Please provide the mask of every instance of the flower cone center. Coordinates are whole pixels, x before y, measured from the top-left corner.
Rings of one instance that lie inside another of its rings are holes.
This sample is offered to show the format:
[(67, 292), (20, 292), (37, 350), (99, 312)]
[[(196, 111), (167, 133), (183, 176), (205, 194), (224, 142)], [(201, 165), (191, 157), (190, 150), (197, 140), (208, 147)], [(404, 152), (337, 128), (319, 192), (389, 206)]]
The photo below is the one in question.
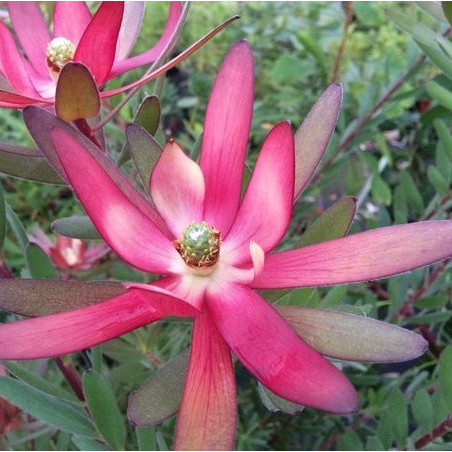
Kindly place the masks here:
[(75, 53), (75, 45), (69, 40), (63, 37), (55, 37), (47, 46), (46, 53), (47, 63), (50, 69), (55, 72), (59, 73), (64, 65), (68, 62), (73, 60)]
[(205, 222), (192, 222), (182, 232), (180, 240), (175, 241), (176, 248), (182, 258), (188, 266), (197, 268), (212, 267), (218, 261), (220, 249), (220, 232)]

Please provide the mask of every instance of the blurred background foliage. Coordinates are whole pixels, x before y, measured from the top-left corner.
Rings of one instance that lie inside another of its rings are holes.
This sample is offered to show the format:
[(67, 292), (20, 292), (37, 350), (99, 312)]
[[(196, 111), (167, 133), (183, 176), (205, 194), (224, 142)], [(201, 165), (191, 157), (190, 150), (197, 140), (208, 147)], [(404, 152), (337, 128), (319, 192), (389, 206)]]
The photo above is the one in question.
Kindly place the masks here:
[[(357, 196), (359, 209), (351, 232), (400, 223), (449, 217), (451, 204), (452, 154), (451, 118), (452, 108), (450, 48), (412, 26), (422, 24), (435, 36), (446, 33), (449, 26), (438, 3), (425, 4), (390, 2), (192, 2), (188, 21), (175, 51), (180, 51), (220, 22), (237, 13), (241, 19), (161, 80), (144, 88), (106, 129), (110, 147), (118, 156), (124, 143), (123, 124), (132, 121), (137, 107), (146, 94), (160, 93), (163, 108), (158, 140), (174, 137), (195, 156), (199, 144), (208, 93), (226, 50), (237, 39), (248, 39), (255, 54), (256, 81), (254, 113), (248, 158), (251, 168), (267, 131), (278, 121), (289, 118), (296, 130), (322, 91), (333, 81), (342, 81), (346, 92), (337, 128), (319, 172), (297, 203), (287, 244), (298, 237), (324, 210), (345, 195)], [(416, 361), (394, 365), (378, 365), (338, 362), (360, 393), (361, 411), (355, 416), (333, 416), (307, 408), (295, 416), (283, 412), (270, 401), (261, 399), (256, 381), (237, 363), (236, 368), (239, 394), (238, 450), (379, 450), (400, 449), (451, 450), (452, 355), (451, 346), (450, 268), (445, 262), (388, 280), (366, 284), (294, 291), (279, 302), (342, 310), (394, 322), (424, 335), (431, 345), (427, 354)], [(189, 344), (190, 323), (165, 321), (139, 330), (104, 345), (103, 379), (110, 384), (120, 408), (127, 448), (168, 450), (172, 441), (174, 418), (154, 428), (133, 429), (126, 421), (127, 394)], [(29, 232), (36, 223), (49, 233), (52, 220), (82, 212), (68, 188), (37, 184), (1, 176), (6, 198)], [(0, 447), (6, 450), (49, 450), (108, 449), (108, 445), (87, 440), (55, 425), (50, 418), (14, 413), (19, 422), (9, 429), (0, 423)], [(70, 275), (82, 279), (111, 279), (145, 280), (146, 276), (124, 265), (112, 255), (95, 269)], [(145, 22), (135, 50), (143, 51), (159, 37), (166, 17), (167, 3), (148, 3)], [(19, 112), (0, 109), (1, 141), (33, 145)], [(70, 396), (64, 380), (52, 360), (20, 363), (20, 370), (8, 368), (11, 373), (36, 373)], [(13, 233), (8, 231), (2, 257), (15, 276), (27, 276), (24, 257)], [(84, 354), (68, 357), (81, 373), (92, 365)], [(111, 83), (122, 84), (137, 78), (139, 70)], [(439, 45), (446, 58), (438, 59), (432, 48)]]

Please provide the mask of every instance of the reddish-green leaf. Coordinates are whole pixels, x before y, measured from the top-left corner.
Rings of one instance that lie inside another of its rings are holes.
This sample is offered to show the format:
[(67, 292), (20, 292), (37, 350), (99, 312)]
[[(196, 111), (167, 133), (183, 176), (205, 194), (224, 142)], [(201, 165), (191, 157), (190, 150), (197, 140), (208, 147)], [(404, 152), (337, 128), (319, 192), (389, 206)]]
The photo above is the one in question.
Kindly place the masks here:
[(58, 80), (55, 98), (55, 108), (57, 116), (66, 121), (73, 121), (79, 119), (92, 118), (98, 115), (100, 108), (100, 99), (98, 90), (95, 82), (88, 68), (80, 63), (71, 62), (66, 64), (61, 71)]

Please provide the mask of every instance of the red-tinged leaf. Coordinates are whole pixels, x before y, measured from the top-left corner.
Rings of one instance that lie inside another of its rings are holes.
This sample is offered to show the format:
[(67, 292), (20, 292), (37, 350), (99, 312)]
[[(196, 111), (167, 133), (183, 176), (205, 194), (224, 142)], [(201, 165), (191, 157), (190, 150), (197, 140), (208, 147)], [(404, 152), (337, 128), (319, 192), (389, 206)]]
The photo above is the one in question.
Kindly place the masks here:
[(88, 68), (80, 63), (70, 62), (65, 65), (60, 73), (56, 89), (55, 102), (55, 109), (58, 117), (66, 121), (74, 121), (78, 119), (92, 118), (98, 115), (100, 108), (100, 99), (98, 90), (95, 82)]
[(295, 135), (295, 148), (296, 152), (295, 175), (295, 184), (294, 199), (296, 199), (308, 183), (325, 152), (334, 130), (341, 106), (343, 91), (342, 85), (338, 83), (334, 83), (325, 91), (317, 101)]
[(125, 289), (121, 283), (105, 282), (94, 282), (68, 281), (25, 279), (19, 279), (15, 280), (0, 280), (0, 308), (7, 311), (26, 316), (32, 317), (43, 316), (77, 309), (95, 304), (117, 296), (125, 292)]

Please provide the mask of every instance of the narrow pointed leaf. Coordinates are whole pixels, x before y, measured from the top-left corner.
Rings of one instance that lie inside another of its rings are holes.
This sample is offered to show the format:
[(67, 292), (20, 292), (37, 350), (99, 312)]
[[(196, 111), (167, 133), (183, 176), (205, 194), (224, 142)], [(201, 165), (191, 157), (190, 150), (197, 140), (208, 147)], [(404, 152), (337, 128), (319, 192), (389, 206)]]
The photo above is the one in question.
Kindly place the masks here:
[(425, 87), (429, 95), (441, 105), (451, 111), (452, 111), (452, 93), (447, 89), (438, 83), (432, 80), (425, 85)]
[(161, 112), (161, 108), (159, 99), (156, 95), (152, 95), (145, 98), (140, 105), (136, 114), (134, 122), (135, 123), (143, 127), (149, 134), (154, 135), (157, 131), (160, 121)]
[(3, 142), (0, 145), (0, 172), (10, 176), (33, 181), (52, 184), (57, 184), (61, 185), (65, 183), (48, 162), (41, 152), (35, 149), (24, 147), (11, 145)]
[(342, 85), (338, 83), (334, 83), (325, 91), (317, 101), (295, 135), (295, 184), (294, 199), (296, 199), (308, 183), (325, 152), (334, 130), (338, 117), (342, 100), (343, 90)]
[(77, 447), (77, 450), (84, 451), (109, 451), (111, 450), (106, 444), (102, 443), (97, 440), (77, 435), (73, 435), (71, 439), (73, 444)]
[(100, 99), (98, 90), (95, 82), (88, 68), (81, 63), (69, 62), (63, 68), (60, 73), (56, 89), (55, 102), (55, 108), (57, 116), (66, 121), (73, 121), (79, 119), (92, 118), (98, 115), (100, 108)]
[(41, 391), (59, 398), (73, 402), (78, 400), (74, 393), (70, 392), (51, 382), (50, 382), (37, 374), (28, 370), (23, 366), (13, 361), (4, 362), (4, 365), (8, 372), (23, 382)]
[(4, 241), (5, 240), (6, 228), (6, 208), (4, 194), (3, 186), (0, 183), (0, 253), (3, 249)]
[(88, 216), (73, 216), (71, 217), (61, 218), (56, 220), (51, 224), (51, 228), (54, 233), (68, 237), (82, 239), (102, 239), (99, 233)]
[(0, 309), (22, 315), (32, 317), (43, 316), (78, 309), (104, 301), (122, 294), (125, 290), (121, 283), (105, 282), (94, 282), (90, 283), (77, 281), (40, 280), (30, 279), (16, 280), (0, 280)]
[(423, 354), (427, 349), (427, 343), (422, 336), (394, 325), (367, 317), (354, 315), (337, 311), (305, 308), (292, 306), (276, 306), (277, 310), (291, 326), (298, 335), (319, 353), (330, 357), (347, 360), (371, 362), (396, 362), (413, 359)]
[(26, 254), (26, 260), (28, 269), (32, 278), (41, 279), (58, 279), (58, 274), (50, 258), (37, 244), (32, 243), (27, 247)]
[(16, 239), (21, 251), (25, 256), (27, 248), (29, 245), (29, 241), (28, 236), (23, 225), (18, 217), (11, 207), (6, 202), (6, 217), (9, 225)]
[(162, 149), (155, 139), (142, 127), (136, 124), (129, 124), (126, 129), (126, 134), (127, 144), (131, 154), (134, 163), (137, 169), (144, 186), (148, 189), (151, 174), (161, 154)]
[(125, 446), (125, 440), (126, 432), (123, 420), (113, 392), (110, 386), (100, 373), (92, 370), (84, 373), (83, 378), (83, 391), (94, 422), (97, 428), (104, 438), (114, 450), (123, 450)]
[(64, 431), (78, 435), (91, 438), (95, 438), (97, 434), (93, 426), (82, 409), (77, 409), (72, 405), (53, 396), (32, 387), (27, 384), (9, 377), (0, 377), (0, 396), (6, 399), (11, 403), (17, 406), (37, 419), (54, 426)]
[(447, 1), (441, 1), (441, 6), (444, 13), (450, 25), (451, 23), (452, 25), (452, 4)]
[(177, 413), (180, 407), (188, 364), (189, 350), (187, 350), (177, 356), (160, 369), (155, 372), (140, 388), (132, 393), (129, 397), (127, 413), (129, 420), (133, 425), (140, 426), (151, 426), (159, 424)]
[[(344, 197), (328, 209), (308, 227), (298, 242), (298, 246), (307, 246), (345, 236), (348, 232), (356, 212), (356, 199), (353, 197)], [(265, 293), (265, 298), (270, 301), (276, 301), (291, 291), (289, 290), (273, 290)]]

